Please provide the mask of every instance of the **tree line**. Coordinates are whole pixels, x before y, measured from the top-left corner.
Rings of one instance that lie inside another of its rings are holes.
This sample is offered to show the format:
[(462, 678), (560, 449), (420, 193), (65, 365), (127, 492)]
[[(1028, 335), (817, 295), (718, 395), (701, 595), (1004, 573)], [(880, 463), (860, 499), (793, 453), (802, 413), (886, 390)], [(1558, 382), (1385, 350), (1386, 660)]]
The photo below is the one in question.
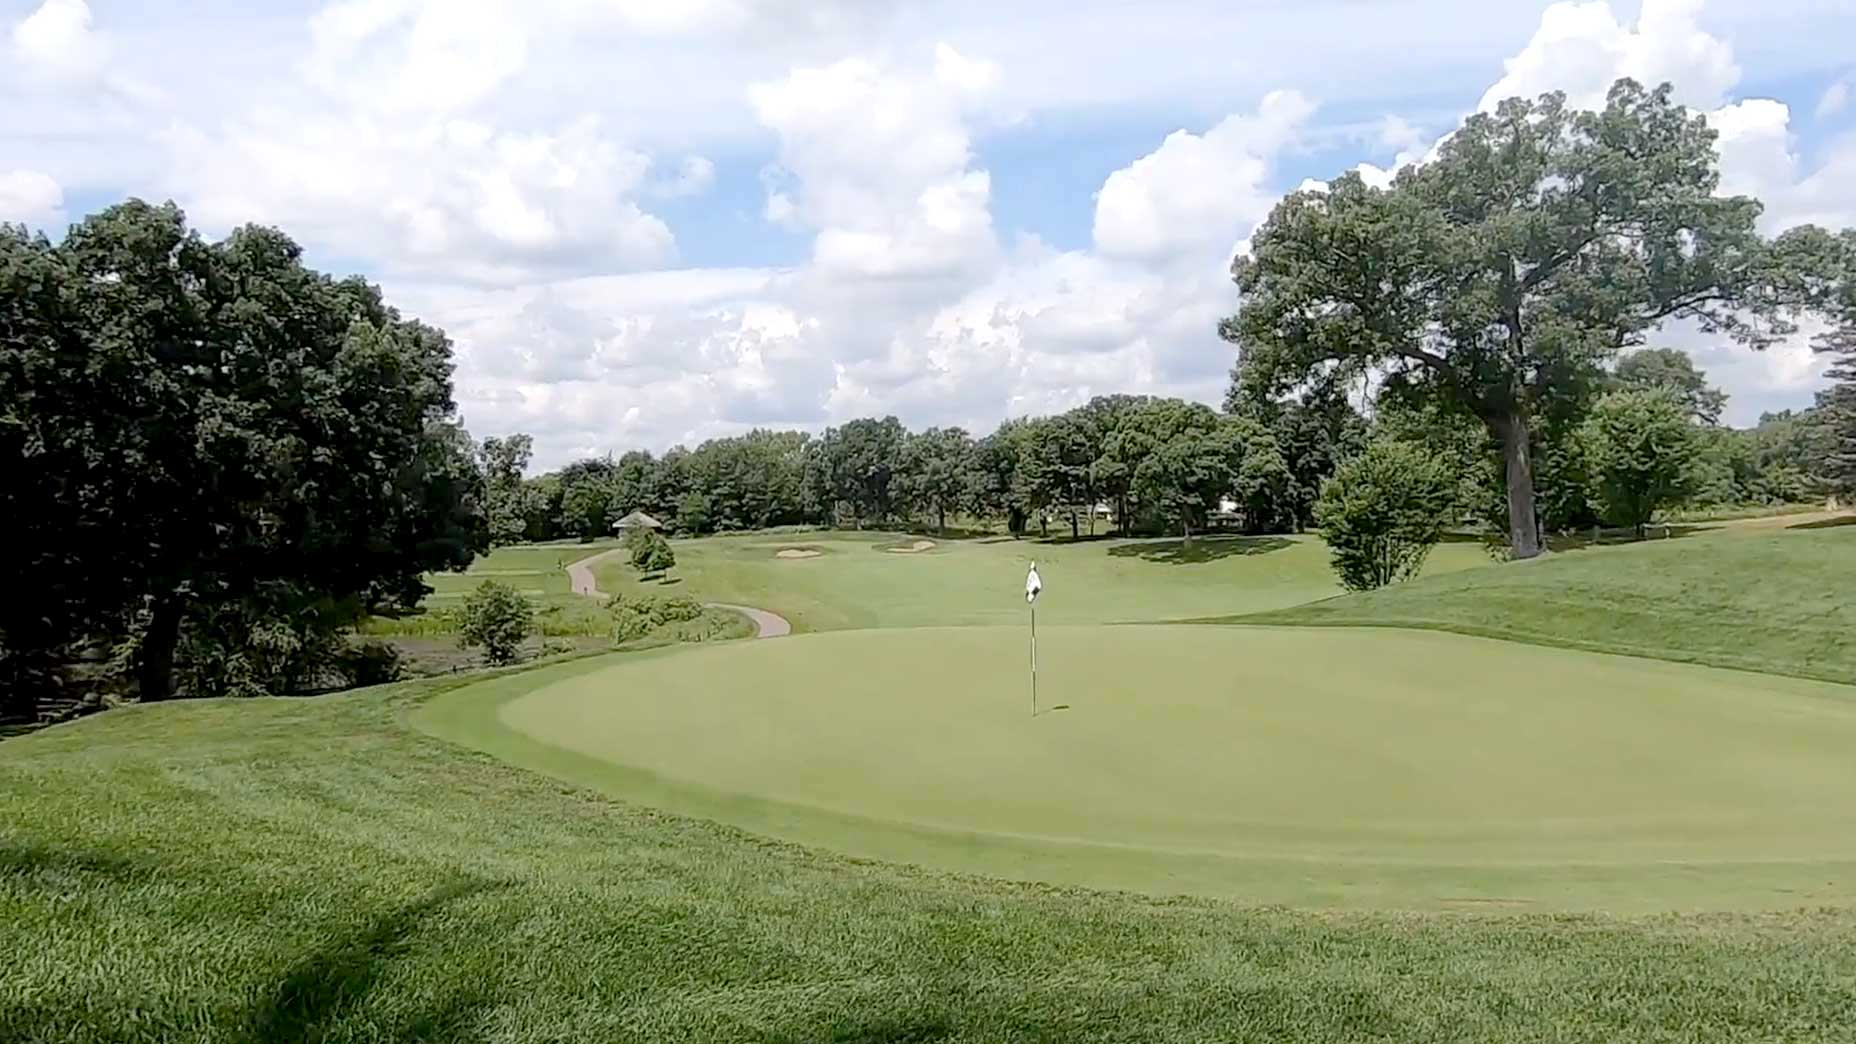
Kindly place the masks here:
[(1321, 481), (1366, 433), (1366, 420), (1344, 399), (1285, 403), (1238, 416), (1179, 399), (1113, 394), (1058, 415), (1010, 420), (980, 439), (955, 426), (910, 431), (895, 417), (857, 419), (813, 435), (799, 431), (754, 431), (656, 455), (643, 451), (582, 460), (545, 475), (524, 478), (533, 443), (526, 434), (485, 440), (478, 450), (493, 538), (505, 542), (608, 537), (622, 516), (640, 510), (684, 535), (786, 526), (917, 526), (946, 531), (950, 522), (1002, 524), (1013, 533), (1046, 532), (1196, 532), (1218, 520), (1250, 532), (1297, 530), (1309, 524)]

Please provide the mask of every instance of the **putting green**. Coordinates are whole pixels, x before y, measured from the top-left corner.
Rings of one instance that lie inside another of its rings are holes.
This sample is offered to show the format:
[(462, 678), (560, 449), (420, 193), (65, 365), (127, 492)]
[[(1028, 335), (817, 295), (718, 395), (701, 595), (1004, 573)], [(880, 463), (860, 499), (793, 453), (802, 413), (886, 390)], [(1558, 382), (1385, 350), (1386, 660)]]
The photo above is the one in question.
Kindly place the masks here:
[(1039, 633), (1041, 715), (1030, 716), (1024, 630), (998, 627), (857, 631), (589, 661), (462, 689), (421, 712), (425, 727), (516, 761), (641, 802), (859, 856), (1030, 880), (1304, 904), (1419, 907), (1501, 903), (1557, 909), (1760, 908), (1850, 902), (1856, 889), (1856, 690), (1811, 682), (1415, 631), (1134, 626), (1045, 628)]

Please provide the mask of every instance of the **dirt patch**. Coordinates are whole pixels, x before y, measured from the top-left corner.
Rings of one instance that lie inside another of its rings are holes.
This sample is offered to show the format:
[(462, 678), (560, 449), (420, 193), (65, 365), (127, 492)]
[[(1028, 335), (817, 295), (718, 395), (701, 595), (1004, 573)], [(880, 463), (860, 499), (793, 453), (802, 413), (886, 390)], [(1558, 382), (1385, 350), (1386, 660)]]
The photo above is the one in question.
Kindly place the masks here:
[(778, 551), (775, 557), (782, 559), (808, 559), (822, 556), (823, 552), (816, 549), (806, 548), (785, 548)]
[(935, 542), (926, 540), (917, 540), (907, 545), (892, 546), (886, 549), (889, 553), (902, 554), (915, 554), (930, 550), (937, 546)]

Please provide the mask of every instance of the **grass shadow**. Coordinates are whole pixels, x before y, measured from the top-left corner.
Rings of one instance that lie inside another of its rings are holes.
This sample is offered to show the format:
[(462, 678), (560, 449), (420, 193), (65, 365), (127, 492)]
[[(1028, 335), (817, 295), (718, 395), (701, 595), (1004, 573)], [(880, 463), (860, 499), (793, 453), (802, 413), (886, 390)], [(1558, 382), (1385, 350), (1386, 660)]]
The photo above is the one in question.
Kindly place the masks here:
[(1856, 513), (1828, 518), (1791, 524), (1786, 526), (1786, 530), (1813, 530), (1837, 528), (1847, 526), (1856, 525)]
[(793, 1033), (781, 1033), (761, 1037), (762, 1044), (934, 1044), (952, 1037), (955, 1029), (943, 1019), (911, 1019), (894, 1016), (882, 1016), (871, 1021), (833, 1028), (827, 1031), (809, 1030)]
[(23, 879), (42, 875), (99, 877), (114, 883), (123, 883), (152, 878), (159, 869), (155, 862), (145, 857), (27, 843), (23, 844), (0, 844), (0, 880), (11, 878)]
[(1194, 537), (1190, 542), (1180, 540), (1150, 541), (1124, 544), (1111, 548), (1108, 553), (1111, 557), (1140, 559), (1144, 561), (1176, 565), (1200, 564), (1237, 556), (1261, 555), (1292, 547), (1295, 541), (1279, 536)]
[[(411, 950), (410, 940), (424, 920), (457, 900), (502, 886), (476, 880), (463, 879), (437, 886), (420, 899), (380, 917), (360, 931), (335, 940), (301, 958), (274, 987), (249, 1017), (251, 1039), (269, 1041), (312, 1041), (326, 1039), (341, 1021), (362, 1003), (392, 965)], [(456, 1040), (483, 1000), (459, 993), (434, 1011), (415, 1015), (395, 1040)]]

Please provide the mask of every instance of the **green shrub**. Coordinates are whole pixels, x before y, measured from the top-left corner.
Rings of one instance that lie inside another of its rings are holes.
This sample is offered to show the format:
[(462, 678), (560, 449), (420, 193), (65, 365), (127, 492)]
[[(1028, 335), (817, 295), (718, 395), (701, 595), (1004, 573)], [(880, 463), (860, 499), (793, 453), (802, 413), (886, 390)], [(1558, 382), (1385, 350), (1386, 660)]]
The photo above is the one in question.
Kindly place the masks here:
[(487, 580), (465, 599), (460, 615), (459, 627), (460, 645), (465, 648), (482, 647), (485, 662), (494, 665), (513, 663), (517, 660), (521, 644), (533, 630), (533, 610), (527, 600), (508, 586)]
[(404, 675), (404, 664), (400, 652), (392, 646), (381, 642), (363, 642), (348, 645), (337, 654), (335, 668), (349, 687), (365, 687), (399, 681)]
[(626, 596), (621, 595), (613, 598), (609, 606), (612, 622), (611, 634), (616, 643), (633, 641), (650, 635), (668, 624), (688, 622), (700, 618), (704, 613), (703, 605), (686, 596), (655, 597), (634, 595)]
[(646, 575), (663, 574), (676, 565), (675, 555), (667, 540), (653, 531), (634, 545), (628, 540), (630, 551), (630, 561), (634, 568)]
[(1453, 501), (1451, 476), (1438, 458), (1420, 446), (1382, 438), (1370, 444), (1365, 453), (1342, 465), (1324, 485), (1315, 513), (1330, 551), (1332, 564), (1344, 588), (1357, 591), (1380, 587), (1415, 575), (1448, 524)]

